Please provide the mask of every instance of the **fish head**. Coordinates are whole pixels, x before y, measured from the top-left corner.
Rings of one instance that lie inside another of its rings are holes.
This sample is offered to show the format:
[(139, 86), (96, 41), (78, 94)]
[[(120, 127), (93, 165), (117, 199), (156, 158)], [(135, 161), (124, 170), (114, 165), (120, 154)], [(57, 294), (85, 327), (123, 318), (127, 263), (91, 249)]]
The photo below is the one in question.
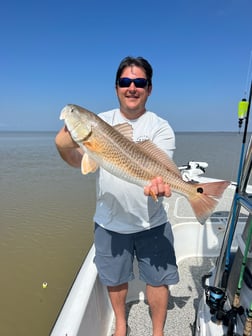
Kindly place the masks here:
[(60, 116), (60, 120), (64, 120), (66, 126), (72, 137), (75, 142), (81, 142), (89, 136), (92, 130), (90, 116), (90, 112), (84, 109), (72, 104), (67, 104), (62, 110)]

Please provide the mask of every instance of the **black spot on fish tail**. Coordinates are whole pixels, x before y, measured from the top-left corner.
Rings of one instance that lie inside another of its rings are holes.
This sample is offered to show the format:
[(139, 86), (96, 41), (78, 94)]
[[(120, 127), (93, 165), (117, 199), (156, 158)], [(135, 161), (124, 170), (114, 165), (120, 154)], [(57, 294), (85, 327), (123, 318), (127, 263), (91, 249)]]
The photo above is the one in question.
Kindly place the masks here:
[(200, 187), (198, 188), (197, 189), (198, 194), (199, 193), (203, 193), (203, 189), (204, 188)]

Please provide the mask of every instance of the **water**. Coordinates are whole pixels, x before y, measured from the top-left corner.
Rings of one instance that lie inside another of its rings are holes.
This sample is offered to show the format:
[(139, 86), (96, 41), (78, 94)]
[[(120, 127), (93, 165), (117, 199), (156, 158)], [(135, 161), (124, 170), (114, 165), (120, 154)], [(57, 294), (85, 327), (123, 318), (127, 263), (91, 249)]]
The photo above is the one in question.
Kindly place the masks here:
[[(0, 134), (0, 193), (1, 197), (0, 210), (0, 267), (1, 271), (0, 282), (1, 299), (0, 304), (0, 335), (9, 336), (47, 336), (75, 276), (92, 242), (92, 216), (94, 209), (94, 181), (91, 175), (87, 177), (82, 176), (79, 170), (69, 168), (60, 158), (54, 146), (54, 134), (50, 133), (37, 134), (33, 133), (22, 134), (12, 133)], [(48, 283), (47, 289), (42, 288), (43, 281)]]
[[(0, 282), (1, 299), (0, 304), (0, 335), (9, 336), (43, 336), (48, 335), (74, 279), (92, 243), (93, 235), (93, 229), (92, 218), (95, 206), (95, 183), (93, 175), (83, 176), (78, 169), (71, 168), (62, 161), (55, 148), (54, 141), (55, 133), (9, 133), (0, 133), (0, 253), (0, 267), (1, 271)], [(236, 181), (241, 148), (242, 136), (237, 133), (177, 133), (176, 138), (177, 147), (174, 158), (178, 166), (186, 164), (190, 160), (208, 162), (207, 176)], [(43, 282), (47, 282), (47, 287), (43, 289)]]

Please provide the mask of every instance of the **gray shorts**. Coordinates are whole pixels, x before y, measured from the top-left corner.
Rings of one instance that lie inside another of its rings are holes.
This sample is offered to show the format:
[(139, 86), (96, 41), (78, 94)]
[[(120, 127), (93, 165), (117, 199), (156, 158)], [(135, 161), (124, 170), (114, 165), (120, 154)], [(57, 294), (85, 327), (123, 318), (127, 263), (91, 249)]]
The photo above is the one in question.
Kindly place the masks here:
[(116, 286), (125, 283), (134, 279), (133, 266), (133, 262), (135, 255), (138, 262), (139, 274), (140, 279), (146, 283), (153, 286), (170, 285), (177, 283), (179, 279), (173, 243), (173, 235), (170, 222), (151, 229), (131, 234), (122, 234), (107, 230), (96, 224), (94, 238), (96, 253), (95, 262), (101, 282), (107, 286)]

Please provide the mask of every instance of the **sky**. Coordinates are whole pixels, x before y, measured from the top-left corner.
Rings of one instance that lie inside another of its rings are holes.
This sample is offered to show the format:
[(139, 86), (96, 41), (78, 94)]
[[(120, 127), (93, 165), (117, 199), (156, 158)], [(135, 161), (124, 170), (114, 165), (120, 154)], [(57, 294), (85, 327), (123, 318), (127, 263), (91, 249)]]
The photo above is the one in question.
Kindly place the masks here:
[(150, 62), (153, 68), (153, 89), (147, 103), (147, 108), (166, 119), (176, 132), (185, 131), (238, 131), (237, 105), (243, 97), (248, 99), (250, 84), (252, 77), (251, 65), (252, 51), (252, 0), (139, 0), (135, 1), (105, 0), (10, 0), (0, 2), (0, 131), (16, 130), (25, 131), (57, 131), (64, 125), (59, 119), (61, 109), (68, 103), (77, 104), (97, 113), (118, 107), (114, 84), (116, 70), (121, 60), (126, 56), (142, 56)]

